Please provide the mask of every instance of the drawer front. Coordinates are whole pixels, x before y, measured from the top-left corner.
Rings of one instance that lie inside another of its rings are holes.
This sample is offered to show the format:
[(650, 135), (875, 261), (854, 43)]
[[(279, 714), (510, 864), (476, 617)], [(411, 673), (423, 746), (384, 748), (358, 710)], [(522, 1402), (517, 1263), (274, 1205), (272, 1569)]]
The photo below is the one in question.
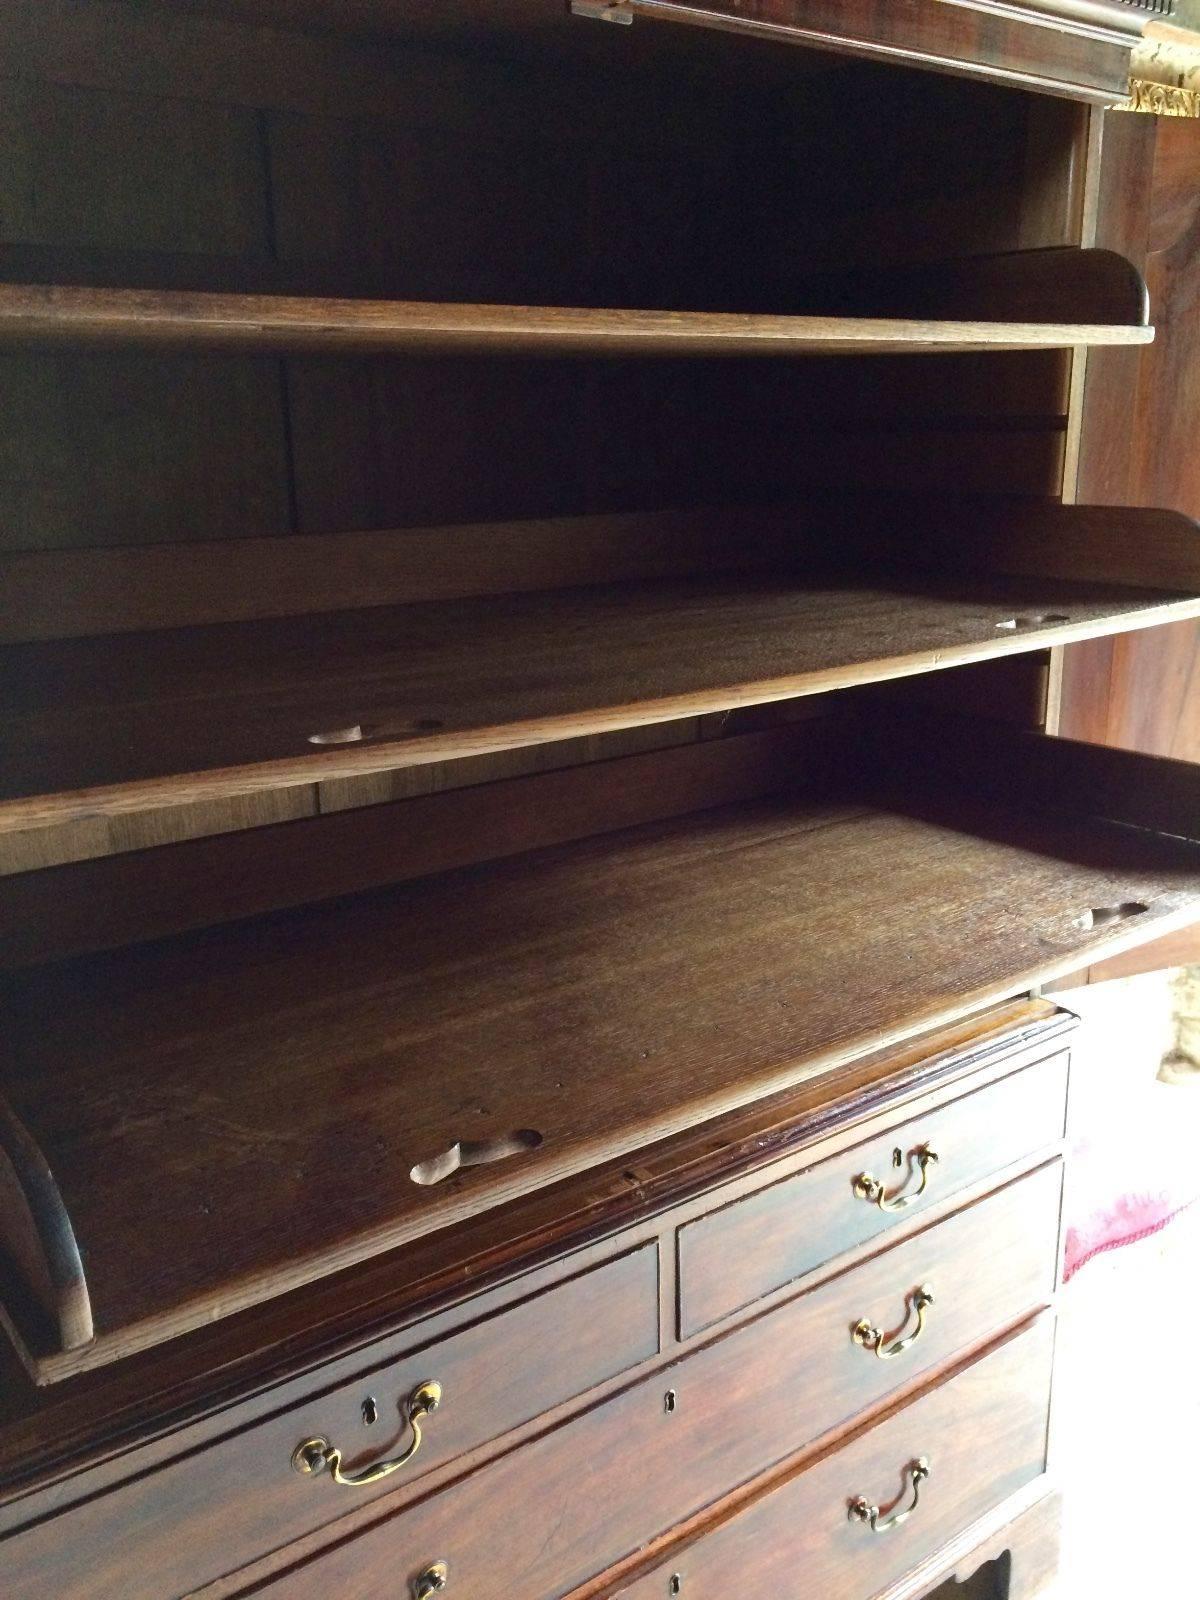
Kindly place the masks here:
[[(312, 1564), (311, 1579), (348, 1600), (403, 1590), (427, 1565), (444, 1559), (454, 1571), (454, 1588), (477, 1600), (532, 1600), (562, 1594), (939, 1362), (983, 1340), (1046, 1302), (1055, 1277), (1061, 1165), (1054, 1163), (663, 1370), (626, 1392), (320, 1557)], [(935, 1294), (921, 1336), (894, 1358), (882, 1359), (854, 1339), (853, 1327), (866, 1316), (897, 1339), (907, 1293), (927, 1282)], [(267, 1591), (279, 1600), (292, 1591), (283, 1582)]]
[[(1064, 1052), (922, 1116), (899, 1124), (867, 1142), (706, 1215), (678, 1229), (680, 1337), (688, 1337), (916, 1214), (923, 1206), (974, 1183), (1063, 1138), (1065, 1119), (1068, 1054)], [(921, 1168), (921, 1152), (938, 1157)], [(884, 1186), (876, 1199), (874, 1183)]]
[[(69, 1600), (110, 1592), (131, 1600), (164, 1600), (191, 1590), (355, 1509), (440, 1463), (494, 1438), (655, 1355), (659, 1348), (658, 1249), (652, 1243), (585, 1272), (345, 1383), (11, 1538), (0, 1547), (4, 1600)], [(342, 1487), (325, 1471), (307, 1477), (292, 1469), (296, 1446), (320, 1435), (344, 1452), (343, 1471), (352, 1474), (401, 1453), (413, 1440), (399, 1409), (415, 1388), (433, 1379), (442, 1385), (441, 1405), (421, 1421), (423, 1441), (409, 1464), (373, 1486)], [(365, 1422), (371, 1400), (378, 1420)]]
[[(824, 1600), (860, 1600), (880, 1592), (952, 1538), (1044, 1472), (1054, 1325), (1050, 1316), (758, 1500), (618, 1593), (622, 1600), (663, 1600), (676, 1591), (688, 1600), (812, 1595)], [(917, 1462), (924, 1462), (929, 1474), (921, 1480)]]

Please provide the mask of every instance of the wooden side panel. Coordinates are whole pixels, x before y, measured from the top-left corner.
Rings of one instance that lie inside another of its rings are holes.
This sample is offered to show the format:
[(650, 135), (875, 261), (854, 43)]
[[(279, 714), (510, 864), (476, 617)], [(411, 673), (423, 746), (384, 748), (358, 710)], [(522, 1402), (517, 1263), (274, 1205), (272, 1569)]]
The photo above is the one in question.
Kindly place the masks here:
[[(1089, 355), (1078, 498), (1083, 501), (1171, 507), (1193, 516), (1200, 515), (1200, 344), (1195, 306), (1200, 287), (1200, 122), (1121, 114), (1105, 119), (1099, 237), (1144, 263), (1158, 337), (1144, 352), (1094, 352)], [(1066, 735), (1189, 760), (1200, 760), (1200, 624), (1185, 621), (1114, 640), (1069, 646), (1064, 653), (1060, 729)]]

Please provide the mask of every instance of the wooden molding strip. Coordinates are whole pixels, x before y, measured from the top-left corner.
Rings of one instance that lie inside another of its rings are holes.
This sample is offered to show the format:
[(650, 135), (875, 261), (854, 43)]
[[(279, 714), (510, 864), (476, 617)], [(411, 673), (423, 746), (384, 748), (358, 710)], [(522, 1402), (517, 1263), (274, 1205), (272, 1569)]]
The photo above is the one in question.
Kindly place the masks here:
[(871, 0), (625, 0), (634, 13), (661, 20), (771, 37), (801, 45), (1013, 84), (1109, 105), (1126, 93), (1130, 52), (1156, 0), (1144, 8), (1121, 0), (961, 0), (912, 0), (904, 6), (876, 4)]

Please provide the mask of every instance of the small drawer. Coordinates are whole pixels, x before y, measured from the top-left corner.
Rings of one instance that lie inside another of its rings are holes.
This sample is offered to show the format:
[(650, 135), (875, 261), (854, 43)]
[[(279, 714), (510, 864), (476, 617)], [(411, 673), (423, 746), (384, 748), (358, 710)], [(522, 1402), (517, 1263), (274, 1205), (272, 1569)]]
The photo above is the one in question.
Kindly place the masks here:
[[(382, 1592), (403, 1592), (434, 1562), (446, 1562), (453, 1576), (447, 1595), (460, 1591), (472, 1600), (536, 1600), (562, 1595), (922, 1373), (965, 1352), (1044, 1305), (1054, 1286), (1062, 1163), (1055, 1162), (667, 1367), (662, 1372), (317, 1558), (305, 1574), (343, 1600), (373, 1600)], [(854, 1335), (860, 1320), (876, 1320), (889, 1348), (911, 1334), (907, 1297), (927, 1283), (934, 1292), (920, 1334), (895, 1355), (882, 1358)], [(279, 1600), (299, 1591), (281, 1583), (264, 1591)]]
[(666, 1600), (676, 1592), (686, 1600), (730, 1600), (734, 1597), (809, 1595), (825, 1600), (859, 1600), (882, 1591), (954, 1537), (1044, 1472), (1054, 1325), (1049, 1315), (929, 1393), (778, 1486), (617, 1593), (621, 1600)]
[[(3, 1600), (82, 1600), (102, 1592), (120, 1593), (127, 1600), (164, 1600), (190, 1591), (326, 1524), (652, 1357), (660, 1349), (657, 1246), (649, 1244), (573, 1276), (496, 1313), (470, 1322), (470, 1303), (461, 1308), (465, 1326), (421, 1347), (409, 1348), (397, 1336), (387, 1360), (205, 1447), (10, 1538), (2, 1546)], [(293, 1469), (294, 1454), (307, 1441), (322, 1438), (343, 1452), (342, 1471), (354, 1475), (411, 1450), (416, 1435), (403, 1413), (408, 1399), (421, 1386), (435, 1381), (443, 1391), (437, 1410), (417, 1419), (422, 1442), (406, 1465), (377, 1482), (353, 1487), (336, 1484), (327, 1465), (309, 1476)], [(84, 1571), (77, 1557), (85, 1548), (91, 1561)]]
[(981, 1180), (1064, 1137), (1068, 1054), (1064, 1051), (973, 1093), (888, 1130), (868, 1142), (753, 1193), (678, 1229), (679, 1337), (686, 1338), (911, 1217), (925, 1205)]

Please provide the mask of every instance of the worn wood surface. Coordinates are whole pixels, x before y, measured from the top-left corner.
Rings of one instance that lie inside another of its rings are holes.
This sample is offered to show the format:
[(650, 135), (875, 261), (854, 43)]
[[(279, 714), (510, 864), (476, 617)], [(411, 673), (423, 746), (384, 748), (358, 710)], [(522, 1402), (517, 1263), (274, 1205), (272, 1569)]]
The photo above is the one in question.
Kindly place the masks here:
[(0, 341), (13, 345), (64, 345), (349, 353), (365, 351), (568, 354), (802, 354), (807, 352), (974, 351), (992, 348), (1014, 350), (1151, 342), (1153, 329), (1135, 324), (958, 321), (659, 311), (637, 309), (467, 305), (3, 284), (0, 288)]
[[(15, 1059), (3, 1088), (55, 1171), (88, 1266), (97, 1338), (74, 1364), (103, 1361), (295, 1286), (753, 1099), (1194, 918), (1200, 875), (1194, 848), (1121, 829), (952, 804), (882, 812), (848, 796), (847, 804), (771, 801), (722, 810), (330, 905), (22, 974), (10, 983), (5, 1020)], [(465, 1141), (502, 1141), (529, 1128), (542, 1143), (425, 1187), (408, 1174)]]
[(1196, 596), (1063, 581), (973, 577), (887, 580), (752, 577), (618, 585), (354, 612), (8, 647), (0, 665), (9, 686), (5, 719), (6, 767), (0, 783), (0, 827), (20, 830), (94, 815), (130, 813), (170, 802), (230, 797), (677, 718), (909, 675), (1200, 611)]

